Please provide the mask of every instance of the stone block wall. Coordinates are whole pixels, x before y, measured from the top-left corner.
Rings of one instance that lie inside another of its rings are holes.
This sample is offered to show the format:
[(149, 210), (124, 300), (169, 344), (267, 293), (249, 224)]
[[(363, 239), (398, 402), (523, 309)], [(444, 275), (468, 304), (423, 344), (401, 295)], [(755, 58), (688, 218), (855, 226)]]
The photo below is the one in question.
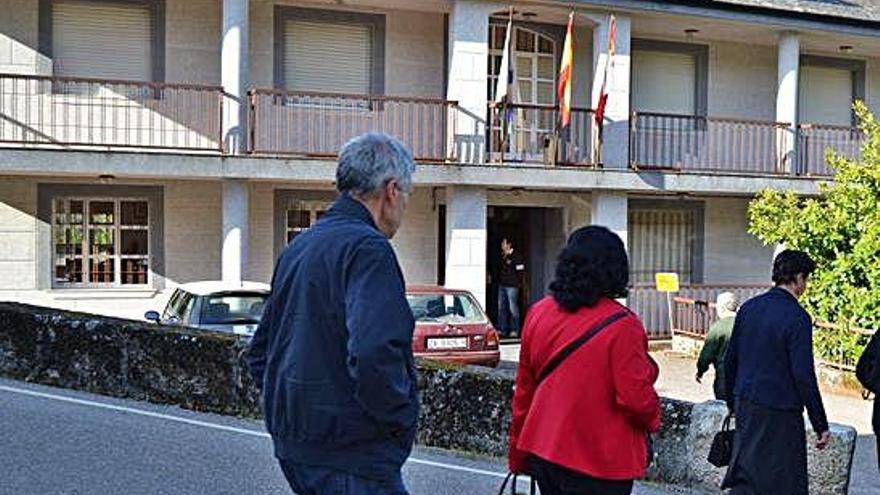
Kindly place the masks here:
[[(242, 358), (247, 343), (234, 336), (136, 322), (11, 303), (0, 303), (0, 376), (125, 398), (177, 405), (188, 409), (255, 418), (260, 417), (259, 400)], [(493, 370), (420, 362), (419, 369), (421, 408), (417, 440), (419, 444), (497, 457), (507, 456), (507, 434), (515, 371), (511, 366)], [(713, 467), (705, 460), (713, 437), (719, 428), (727, 409), (723, 403), (714, 401), (699, 404), (663, 399), (663, 427), (655, 437), (656, 460), (649, 471), (649, 480), (687, 487), (702, 493), (717, 493), (724, 471)], [(819, 495), (846, 494), (857, 432), (849, 426), (832, 425), (832, 445), (824, 452), (814, 450), (812, 431), (805, 440), (808, 444), (811, 493)]]

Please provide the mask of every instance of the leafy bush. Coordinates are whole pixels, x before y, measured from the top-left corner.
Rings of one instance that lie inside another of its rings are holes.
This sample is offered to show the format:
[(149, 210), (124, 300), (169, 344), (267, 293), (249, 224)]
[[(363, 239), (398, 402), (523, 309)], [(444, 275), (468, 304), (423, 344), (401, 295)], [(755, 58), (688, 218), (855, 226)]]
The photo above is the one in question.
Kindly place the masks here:
[(826, 159), (836, 173), (834, 183), (821, 184), (819, 197), (801, 197), (790, 191), (764, 190), (749, 206), (750, 232), (767, 244), (782, 244), (789, 248), (806, 251), (816, 262), (818, 267), (811, 280), (803, 302), (814, 319), (836, 324), (840, 328), (820, 330), (814, 340), (818, 356), (837, 362), (853, 363), (864, 347), (867, 337), (848, 331), (851, 327), (880, 328), (880, 124), (862, 102), (856, 102), (855, 109), (865, 138), (860, 159), (852, 160), (829, 151)]

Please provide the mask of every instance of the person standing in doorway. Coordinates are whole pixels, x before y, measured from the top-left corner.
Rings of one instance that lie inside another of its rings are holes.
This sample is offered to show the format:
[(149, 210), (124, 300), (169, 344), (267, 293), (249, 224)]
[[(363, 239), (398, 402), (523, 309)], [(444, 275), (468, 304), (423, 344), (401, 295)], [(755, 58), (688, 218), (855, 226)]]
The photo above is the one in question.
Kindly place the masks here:
[(818, 450), (826, 449), (830, 439), (829, 426), (816, 378), (812, 342), (813, 325), (810, 317), (798, 302), (806, 290), (808, 278), (815, 269), (815, 262), (804, 252), (785, 249), (774, 260), (772, 280), (776, 284), (773, 289), (745, 303), (738, 313), (725, 359), (725, 391), (728, 408), (737, 417), (731, 461), (721, 487), (733, 495), (808, 495), (806, 436), (803, 413), (805, 407), (817, 438), (815, 445)]
[(724, 381), (724, 360), (728, 344), (733, 328), (736, 314), (739, 304), (736, 295), (730, 292), (723, 292), (717, 296), (715, 307), (719, 319), (711, 326), (707, 335), (697, 363), (696, 382), (701, 383), (702, 378), (712, 364), (715, 369), (715, 377), (713, 385), (714, 396), (718, 400), (725, 400)]
[(263, 401), (266, 426), (274, 442), (274, 452), (293, 491), (300, 495), (407, 495), (400, 469), (411, 452), (416, 430), (418, 403), (412, 341), (414, 318), (405, 297), (404, 279), (390, 241), (400, 226), (412, 187), (413, 158), (400, 142), (385, 134), (368, 134), (349, 141), (340, 152), (336, 177), (339, 199), (318, 222), (289, 245), (276, 263), (271, 294), (247, 355), (248, 364)]
[(501, 250), (502, 254), (498, 285), (498, 326), (502, 337), (517, 337), (520, 330), (521, 322), (519, 299), (525, 274), (525, 262), (520, 254), (516, 252), (513, 244), (506, 236), (501, 243)]

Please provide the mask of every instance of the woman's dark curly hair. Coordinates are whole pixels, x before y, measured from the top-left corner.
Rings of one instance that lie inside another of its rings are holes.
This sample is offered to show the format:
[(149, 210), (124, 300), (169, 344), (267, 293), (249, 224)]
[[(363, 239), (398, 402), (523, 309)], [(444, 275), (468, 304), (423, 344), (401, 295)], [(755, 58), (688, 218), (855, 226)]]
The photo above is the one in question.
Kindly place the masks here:
[(593, 307), (602, 296), (614, 299), (626, 297), (629, 278), (628, 258), (622, 240), (607, 228), (599, 226), (587, 226), (576, 230), (569, 238), (567, 244), (558, 257), (555, 280), (550, 284), (550, 290), (555, 301), (565, 310), (572, 313), (583, 307)]

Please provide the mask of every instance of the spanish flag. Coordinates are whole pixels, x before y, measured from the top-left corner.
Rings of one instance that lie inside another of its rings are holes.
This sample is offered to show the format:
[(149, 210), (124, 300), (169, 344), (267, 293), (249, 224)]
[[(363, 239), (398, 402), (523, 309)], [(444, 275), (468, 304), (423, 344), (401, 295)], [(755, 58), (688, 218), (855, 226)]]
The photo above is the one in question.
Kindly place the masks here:
[(559, 111), (560, 117), (559, 128), (560, 132), (570, 124), (571, 117), (572, 95), (573, 48), (573, 30), (574, 12), (572, 11), (569, 16), (560, 69), (558, 89)]

